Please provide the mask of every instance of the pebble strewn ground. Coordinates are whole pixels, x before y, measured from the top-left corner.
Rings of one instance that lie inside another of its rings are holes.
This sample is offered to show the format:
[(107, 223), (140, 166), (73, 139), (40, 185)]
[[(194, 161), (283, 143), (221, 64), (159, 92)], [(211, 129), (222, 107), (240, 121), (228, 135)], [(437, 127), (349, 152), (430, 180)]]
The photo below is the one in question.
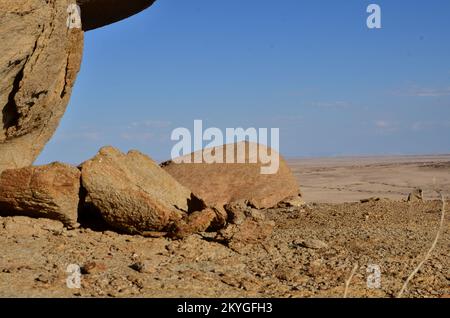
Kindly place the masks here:
[[(271, 239), (254, 245), (228, 247), (213, 241), (211, 234), (195, 235), (179, 242), (164, 238), (147, 238), (117, 234), (109, 231), (97, 232), (90, 229), (65, 230), (58, 221), (20, 217), (0, 217), (0, 296), (87, 297), (342, 297), (346, 280), (355, 264), (360, 265), (348, 289), (348, 297), (392, 297), (397, 294), (407, 276), (422, 259), (435, 237), (440, 219), (441, 203), (437, 201), (413, 204), (383, 200), (379, 202), (311, 205), (306, 208), (274, 209), (265, 211), (268, 218), (275, 221), (277, 225)], [(450, 212), (445, 219), (444, 228), (435, 251), (412, 281), (405, 297), (448, 297), (450, 293)], [(66, 282), (70, 274), (66, 272), (68, 264), (79, 264), (81, 272), (81, 289), (68, 289)], [(367, 288), (367, 280), (378, 265), (381, 273), (380, 288), (371, 289)]]

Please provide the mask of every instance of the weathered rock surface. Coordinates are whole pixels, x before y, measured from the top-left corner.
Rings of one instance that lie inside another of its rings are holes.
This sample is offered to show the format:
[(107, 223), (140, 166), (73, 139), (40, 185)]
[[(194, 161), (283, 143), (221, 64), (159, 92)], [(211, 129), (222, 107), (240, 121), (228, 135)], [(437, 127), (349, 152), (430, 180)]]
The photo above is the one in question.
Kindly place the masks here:
[(194, 212), (190, 214), (185, 218), (175, 223), (173, 227), (170, 230), (170, 236), (177, 238), (184, 238), (192, 234), (196, 233), (205, 232), (211, 230), (211, 231), (223, 229), (227, 225), (228, 219), (228, 215), (226, 211), (221, 207), (208, 207), (203, 210)]
[(27, 238), (45, 235), (49, 232), (57, 235), (62, 233), (67, 229), (64, 229), (63, 223), (57, 220), (48, 219), (44, 218), (34, 218), (23, 216), (12, 216), (10, 217), (3, 217), (3, 224), (0, 223), (0, 227), (11, 233), (14, 233), (15, 236), (22, 237), (27, 237)]
[(302, 199), (301, 195), (299, 195), (295, 196), (289, 197), (285, 199), (278, 204), (278, 207), (283, 208), (295, 208), (302, 207), (306, 205), (306, 202)]
[[(190, 189), (201, 197), (210, 206), (217, 206), (241, 200), (246, 200), (253, 206), (259, 209), (273, 207), (285, 199), (291, 197), (299, 196), (300, 192), (297, 180), (292, 173), (285, 160), (279, 155), (279, 168), (277, 173), (273, 174), (261, 174), (261, 169), (264, 165), (259, 158), (255, 158), (251, 155), (248, 147), (249, 143), (240, 143), (235, 145), (235, 161), (238, 154), (237, 145), (246, 144), (245, 163), (207, 163), (177, 163), (170, 161), (162, 164), (163, 169), (173, 176), (179, 182)], [(194, 162), (194, 158), (199, 155), (223, 153), (225, 158), (227, 154), (227, 150), (225, 146), (203, 150), (203, 153), (198, 152), (185, 156), (183, 160), (189, 158)], [(259, 149), (265, 153), (272, 153), (264, 146), (259, 145)]]
[(9, 168), (20, 168), (31, 165), (53, 134), (67, 106), (73, 85), (80, 67), (83, 47), (83, 30), (75, 28), (68, 28), (67, 24), (68, 14), (67, 10), (69, 6), (75, 4), (75, 0), (0, 0), (0, 158), (0, 172)]
[(83, 28), (86, 31), (98, 28), (121, 20), (129, 17), (147, 8), (153, 4), (156, 0), (132, 0), (134, 1), (126, 0), (76, 0), (81, 9)]
[(259, 221), (265, 221), (265, 215), (259, 210), (255, 209), (251, 207), (250, 203), (244, 200), (240, 200), (226, 205), (224, 208), (228, 216), (228, 221), (233, 224), (240, 225), (244, 223), (247, 218), (252, 218)]
[(82, 185), (86, 193), (86, 204), (93, 206), (102, 216), (105, 221), (114, 228), (130, 233), (141, 233), (147, 231), (164, 231), (173, 223), (180, 220), (190, 212), (203, 209), (203, 203), (198, 199), (186, 188), (180, 184), (160, 167), (152, 159), (137, 151), (130, 151), (127, 155), (112, 147), (106, 147), (101, 149), (95, 157), (81, 165), (82, 177)]
[(248, 206), (247, 207), (243, 201), (238, 201), (225, 206), (225, 209), (228, 213), (230, 223), (224, 228), (219, 231), (217, 238), (219, 241), (223, 241), (231, 248), (238, 249), (247, 244), (253, 244), (264, 241), (271, 236), (275, 225), (274, 221), (268, 221), (262, 211), (254, 209)]
[(209, 208), (202, 211), (198, 211), (191, 214), (184, 220), (175, 223), (175, 227), (170, 231), (172, 236), (178, 238), (183, 238), (193, 233), (205, 232), (209, 228), (211, 227), (213, 223), (216, 218), (216, 214), (214, 210)]
[(293, 242), (294, 244), (305, 248), (314, 249), (321, 249), (328, 248), (328, 244), (320, 240), (316, 239), (306, 239), (304, 240), (297, 240)]
[(77, 168), (64, 164), (58, 163), (54, 163), (49, 165), (36, 167), (31, 167), (19, 169), (5, 170), (0, 176), (0, 215), (19, 215), (43, 218), (55, 219), (63, 222), (66, 226), (73, 227), (77, 226), (80, 185), (80, 173)]

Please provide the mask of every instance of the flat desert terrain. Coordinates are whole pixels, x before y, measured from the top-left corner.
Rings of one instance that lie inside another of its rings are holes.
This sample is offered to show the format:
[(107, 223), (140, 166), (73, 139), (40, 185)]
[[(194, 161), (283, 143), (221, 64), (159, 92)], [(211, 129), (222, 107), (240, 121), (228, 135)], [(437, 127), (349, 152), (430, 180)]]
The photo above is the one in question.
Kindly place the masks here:
[(450, 155), (441, 155), (439, 156), (408, 156), (386, 157), (349, 157), (305, 159), (294, 159), (288, 160), (289, 165), (299, 180), (304, 197), (307, 202), (326, 203), (340, 203), (357, 201), (371, 197), (389, 198), (395, 200), (406, 199), (409, 193), (415, 188), (421, 188), (424, 192), (425, 199), (437, 199), (436, 189), (440, 190), (446, 197), (450, 197)]
[[(0, 217), (0, 296), (5, 297), (279, 297), (343, 297), (347, 286), (347, 297), (396, 297), (410, 274), (424, 258), (440, 230), (440, 236), (432, 253), (405, 289), (403, 297), (450, 297), (450, 212), (445, 213), (441, 226), (443, 206), (432, 191), (436, 188), (450, 196), (450, 156), (417, 157), (309, 159), (293, 160), (290, 163), (302, 186), (307, 205), (302, 207), (276, 208), (262, 211), (267, 219), (276, 223), (272, 236), (258, 243), (233, 246), (214, 240), (214, 233), (203, 233), (180, 240), (123, 235), (114, 232), (85, 227), (68, 231), (57, 221), (21, 217)], [(414, 187), (421, 187), (425, 192), (425, 202), (408, 203), (404, 199)], [(81, 267), (80, 288), (69, 288), (73, 273), (67, 272), (70, 264)], [(369, 197), (382, 198), (362, 203), (358, 200)]]

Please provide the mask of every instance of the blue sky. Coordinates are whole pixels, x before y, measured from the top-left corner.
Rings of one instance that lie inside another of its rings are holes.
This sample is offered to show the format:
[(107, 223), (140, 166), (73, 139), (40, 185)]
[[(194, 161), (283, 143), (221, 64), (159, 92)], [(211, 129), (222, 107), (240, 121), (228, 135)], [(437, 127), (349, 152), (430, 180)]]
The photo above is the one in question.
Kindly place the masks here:
[[(168, 159), (174, 142), (170, 140), (170, 132), (177, 127), (193, 128), (193, 119), (203, 119), (205, 127), (255, 127), (280, 128), (281, 153), (288, 157), (312, 156), (407, 154), (450, 153), (450, 0), (415, 1), (309, 0), (226, 0), (159, 0), (151, 8), (127, 20), (85, 34), (85, 47), (83, 64), (67, 111), (56, 134), (39, 158), (39, 164), (58, 160), (77, 164), (93, 156), (102, 145), (113, 145), (123, 150), (138, 149), (158, 160)], [(382, 30), (369, 30), (366, 25), (366, 8), (372, 2), (382, 7)]]

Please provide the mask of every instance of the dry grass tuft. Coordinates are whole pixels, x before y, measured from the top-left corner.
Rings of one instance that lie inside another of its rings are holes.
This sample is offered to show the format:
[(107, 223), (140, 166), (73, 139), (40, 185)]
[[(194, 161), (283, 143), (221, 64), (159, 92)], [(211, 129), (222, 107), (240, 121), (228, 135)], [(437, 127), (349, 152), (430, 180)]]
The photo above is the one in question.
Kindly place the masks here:
[(429, 258), (431, 254), (435, 248), (439, 239), (443, 226), (445, 218), (445, 212), (446, 204), (445, 199), (442, 193), (438, 191), (437, 191), (440, 196), (442, 203), (442, 207), (440, 223), (437, 233), (437, 234), (430, 248), (426, 254), (424, 258), (418, 265), (411, 273), (406, 280), (402, 288), (399, 293), (398, 292), (397, 298), (401, 298), (406, 290), (408, 285), (411, 280), (417, 273)]

